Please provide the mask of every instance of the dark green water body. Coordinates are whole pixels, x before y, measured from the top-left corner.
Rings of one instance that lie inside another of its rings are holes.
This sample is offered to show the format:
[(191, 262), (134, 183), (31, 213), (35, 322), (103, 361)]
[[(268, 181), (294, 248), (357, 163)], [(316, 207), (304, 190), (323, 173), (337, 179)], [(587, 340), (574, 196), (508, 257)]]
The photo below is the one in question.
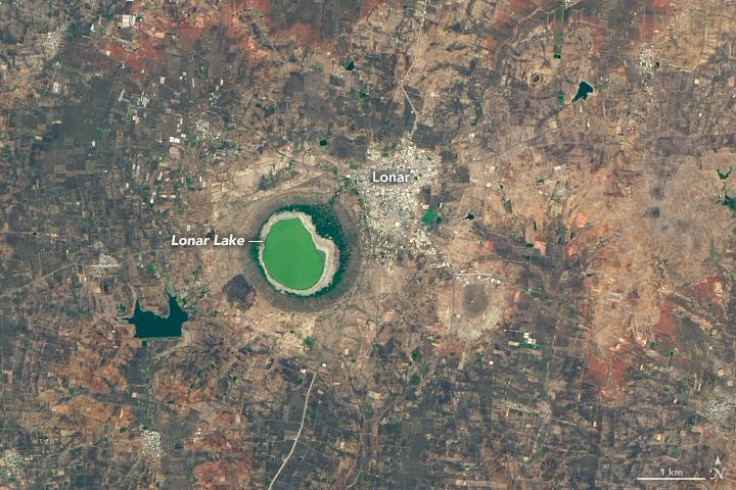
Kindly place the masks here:
[(591, 85), (584, 81), (582, 81), (579, 85), (578, 91), (572, 101), (573, 102), (581, 99), (585, 100), (589, 94), (593, 93), (594, 89)]
[(169, 296), (169, 315), (166, 317), (160, 317), (149, 311), (143, 311), (140, 307), (140, 302), (137, 301), (133, 316), (126, 319), (128, 323), (135, 325), (136, 329), (134, 338), (153, 338), (180, 337), (183, 323), (188, 320), (188, 314), (183, 310), (179, 306), (175, 296)]
[(435, 219), (436, 215), (436, 211), (431, 208), (426, 211), (426, 212), (422, 218), (423, 223), (428, 226), (432, 224), (432, 223)]

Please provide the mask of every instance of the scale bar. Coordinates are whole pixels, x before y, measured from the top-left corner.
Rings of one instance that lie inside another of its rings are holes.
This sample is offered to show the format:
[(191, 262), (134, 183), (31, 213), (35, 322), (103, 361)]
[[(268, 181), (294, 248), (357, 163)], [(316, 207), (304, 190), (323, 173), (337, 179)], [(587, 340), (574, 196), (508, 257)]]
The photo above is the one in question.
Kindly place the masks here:
[(635, 480), (642, 481), (703, 481), (707, 479), (704, 477), (639, 477)]
[(249, 240), (248, 243), (263, 243), (263, 240)]

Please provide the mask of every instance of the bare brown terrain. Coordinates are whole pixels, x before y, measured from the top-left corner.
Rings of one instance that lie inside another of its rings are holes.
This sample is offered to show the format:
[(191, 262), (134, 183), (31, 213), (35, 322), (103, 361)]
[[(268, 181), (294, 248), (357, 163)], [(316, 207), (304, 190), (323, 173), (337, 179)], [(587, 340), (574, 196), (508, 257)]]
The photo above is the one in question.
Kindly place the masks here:
[[(635, 479), (671, 469), (689, 477), (709, 477), (717, 456), (726, 477), (682, 488), (733, 488), (736, 410), (734, 263), (736, 248), (736, 111), (736, 8), (732, 2), (608, 1), (283, 0), (42, 2), (0, 2), (0, 397), (0, 488), (211, 488), (215, 489), (285, 488), (660, 488)], [(171, 247), (171, 236), (251, 235), (255, 216), (312, 195), (356, 220), (351, 267), (339, 292), (299, 308), (257, 279), (249, 247)], [(141, 339), (128, 321), (137, 305), (165, 318), (170, 294), (189, 316), (179, 337)], [(373, 183), (373, 171), (413, 176), (407, 185)]]

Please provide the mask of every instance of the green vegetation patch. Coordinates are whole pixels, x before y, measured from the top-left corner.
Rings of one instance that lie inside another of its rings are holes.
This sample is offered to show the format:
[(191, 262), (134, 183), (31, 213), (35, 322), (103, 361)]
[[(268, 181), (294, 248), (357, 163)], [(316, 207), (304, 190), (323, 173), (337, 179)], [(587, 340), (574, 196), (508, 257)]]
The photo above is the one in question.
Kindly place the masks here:
[(728, 178), (731, 175), (733, 168), (734, 167), (730, 166), (727, 172), (721, 172), (721, 170), (719, 169), (717, 169), (718, 177), (719, 175), (720, 180), (724, 180)]
[(733, 211), (736, 212), (736, 198), (729, 196), (728, 193), (724, 193), (724, 195), (721, 201), (721, 204), (728, 207)]
[(521, 348), (533, 350), (541, 350), (541, 346), (537, 345), (538, 344), (525, 343), (521, 343), (520, 346)]

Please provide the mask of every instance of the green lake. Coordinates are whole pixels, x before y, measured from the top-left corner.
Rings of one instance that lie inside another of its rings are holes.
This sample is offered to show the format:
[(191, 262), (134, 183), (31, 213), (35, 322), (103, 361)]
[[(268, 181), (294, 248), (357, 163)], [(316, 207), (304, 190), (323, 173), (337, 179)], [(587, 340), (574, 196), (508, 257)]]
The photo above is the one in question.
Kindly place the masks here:
[(151, 338), (174, 337), (180, 337), (183, 323), (188, 320), (188, 315), (178, 304), (175, 296), (169, 296), (169, 315), (166, 317), (160, 317), (149, 311), (143, 311), (140, 307), (140, 303), (136, 301), (136, 306), (132, 317), (125, 319), (131, 324), (135, 325), (135, 338)]
[(263, 264), (271, 278), (278, 283), (293, 290), (306, 290), (315, 285), (321, 278), (325, 268), (325, 254), (317, 249), (312, 236), (299, 218), (280, 219), (272, 224), (264, 241), (262, 256)]

